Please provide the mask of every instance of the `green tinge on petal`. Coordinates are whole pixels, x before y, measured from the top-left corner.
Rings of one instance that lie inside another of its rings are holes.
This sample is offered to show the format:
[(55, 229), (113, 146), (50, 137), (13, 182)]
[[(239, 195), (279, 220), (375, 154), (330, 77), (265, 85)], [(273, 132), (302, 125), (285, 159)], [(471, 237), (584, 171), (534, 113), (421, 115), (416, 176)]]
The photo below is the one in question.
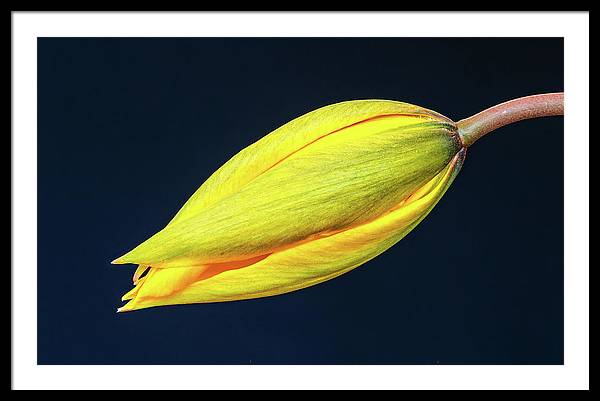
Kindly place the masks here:
[(120, 310), (125, 311), (172, 304), (202, 303), (241, 300), (281, 294), (303, 288), (331, 279), (357, 267), (383, 252), (408, 234), (433, 208), (451, 184), (462, 166), (466, 151), (462, 149), (452, 160), (449, 165), (431, 180), (428, 191), (419, 191), (411, 198), (381, 217), (346, 230), (271, 254), (246, 266), (227, 269), (222, 266), (212, 275), (210, 266), (196, 266), (171, 269), (152, 268), (145, 281), (138, 286), (133, 299)]
[(189, 218), (205, 208), (236, 192), (242, 187), (287, 157), (319, 139), (336, 131), (373, 118), (384, 116), (407, 116), (416, 117), (424, 121), (436, 121), (454, 125), (450, 119), (436, 112), (412, 104), (396, 101), (372, 99), (364, 100), (347, 101), (325, 106), (307, 113), (283, 125), (239, 152), (210, 176), (188, 200), (169, 224)]
[[(241, 260), (278, 251), (310, 240), (325, 233), (335, 232), (370, 221), (389, 210), (429, 181), (444, 168), (460, 148), (453, 124), (416, 115), (390, 115), (370, 119), (341, 129), (330, 135), (326, 135), (297, 150), (249, 181), (240, 186), (236, 175), (237, 189), (215, 203), (197, 210), (194, 214), (174, 222), (119, 260), (123, 263), (135, 263), (164, 268)], [(252, 165), (239, 166), (241, 174)], [(258, 159), (265, 155), (257, 152), (252, 155)]]

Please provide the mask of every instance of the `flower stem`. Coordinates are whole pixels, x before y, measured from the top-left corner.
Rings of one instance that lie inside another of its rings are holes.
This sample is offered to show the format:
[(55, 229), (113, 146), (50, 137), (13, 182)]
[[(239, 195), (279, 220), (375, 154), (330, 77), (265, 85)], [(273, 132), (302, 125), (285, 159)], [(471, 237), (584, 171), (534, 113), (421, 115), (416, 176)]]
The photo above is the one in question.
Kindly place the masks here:
[(519, 121), (527, 119), (550, 116), (564, 115), (564, 92), (528, 96), (508, 101), (492, 107), (470, 117), (457, 122), (459, 134), (463, 142), (464, 146), (469, 147), (480, 138), (488, 133), (506, 125)]

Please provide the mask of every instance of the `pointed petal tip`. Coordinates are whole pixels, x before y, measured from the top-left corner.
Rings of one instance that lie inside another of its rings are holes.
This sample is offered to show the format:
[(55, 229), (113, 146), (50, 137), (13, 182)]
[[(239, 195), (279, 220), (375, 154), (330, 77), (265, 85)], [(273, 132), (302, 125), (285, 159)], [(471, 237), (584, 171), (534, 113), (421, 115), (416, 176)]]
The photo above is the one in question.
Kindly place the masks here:
[(141, 277), (150, 267), (150, 266), (141, 264), (141, 265), (138, 266), (132, 278), (133, 283), (134, 287), (140, 281)]
[(135, 287), (121, 297), (121, 301), (123, 302), (126, 302), (134, 298), (135, 294), (139, 289)]

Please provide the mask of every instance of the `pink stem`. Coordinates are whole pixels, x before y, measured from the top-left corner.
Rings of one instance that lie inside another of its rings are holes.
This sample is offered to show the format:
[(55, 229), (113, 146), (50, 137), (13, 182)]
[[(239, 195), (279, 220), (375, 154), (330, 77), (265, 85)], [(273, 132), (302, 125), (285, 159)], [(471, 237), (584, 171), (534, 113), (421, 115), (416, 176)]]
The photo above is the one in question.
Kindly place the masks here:
[(480, 138), (488, 133), (506, 125), (519, 121), (527, 119), (550, 116), (564, 115), (564, 92), (528, 96), (508, 101), (492, 107), (470, 117), (457, 122), (459, 133), (465, 146), (469, 147)]

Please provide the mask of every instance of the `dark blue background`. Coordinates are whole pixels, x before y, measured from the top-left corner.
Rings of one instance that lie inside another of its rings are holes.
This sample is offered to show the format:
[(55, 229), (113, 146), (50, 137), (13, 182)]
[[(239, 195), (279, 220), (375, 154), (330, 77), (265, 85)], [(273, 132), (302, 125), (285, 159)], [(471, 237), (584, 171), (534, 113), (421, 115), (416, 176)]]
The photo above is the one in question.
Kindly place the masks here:
[(473, 364), (561, 364), (563, 360), (563, 119), (558, 117), (526, 121), (502, 128), (471, 147), (462, 171), (439, 205), (411, 234), (384, 254), (351, 272), (326, 283), (281, 296), (238, 302), (161, 307), (121, 314), (115, 313), (121, 295), (129, 289), (134, 266), (113, 266), (108, 263), (162, 228), (193, 192), (217, 168), (238, 151), (285, 122), (318, 107), (343, 100), (377, 98), (401, 100), (430, 108), (457, 120), (514, 97), (563, 90), (563, 39), (438, 38), (278, 38), (208, 39), (39, 38), (38, 43), (38, 363), (43, 364)]

